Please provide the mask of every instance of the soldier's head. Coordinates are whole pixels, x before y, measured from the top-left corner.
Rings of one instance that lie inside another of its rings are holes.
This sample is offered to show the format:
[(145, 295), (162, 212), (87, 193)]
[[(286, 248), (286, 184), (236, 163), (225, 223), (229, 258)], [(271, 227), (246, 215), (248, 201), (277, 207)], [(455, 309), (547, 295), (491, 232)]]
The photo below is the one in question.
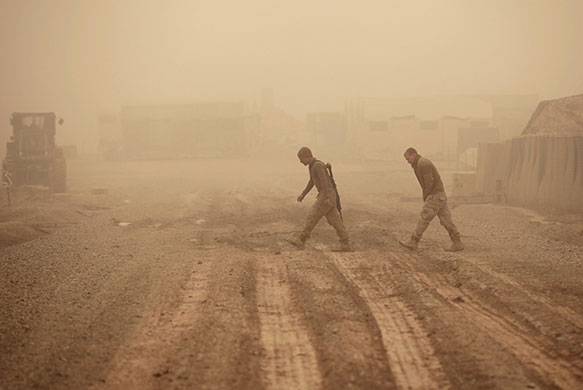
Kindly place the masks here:
[(300, 148), (297, 154), (300, 161), (303, 165), (307, 165), (310, 164), (314, 157), (313, 156), (312, 152), (309, 148), (304, 146), (305, 147)]
[(417, 151), (413, 147), (409, 147), (404, 153), (404, 156), (407, 161), (410, 165), (413, 165), (418, 155)]

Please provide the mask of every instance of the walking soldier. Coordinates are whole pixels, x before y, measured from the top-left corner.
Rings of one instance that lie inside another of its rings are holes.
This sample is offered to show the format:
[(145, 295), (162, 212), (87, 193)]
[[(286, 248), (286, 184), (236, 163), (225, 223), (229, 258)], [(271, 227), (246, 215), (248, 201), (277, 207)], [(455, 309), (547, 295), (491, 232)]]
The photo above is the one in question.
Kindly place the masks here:
[(302, 147), (298, 152), (298, 158), (302, 164), (309, 167), (310, 178), (305, 188), (296, 200), (301, 203), (306, 195), (316, 186), (318, 193), (316, 201), (311, 208), (301, 231), (298, 236), (287, 240), (290, 243), (300, 249), (304, 249), (305, 243), (309, 238), (311, 233), (322, 217), (326, 217), (329, 224), (335, 229), (341, 244), (339, 248), (333, 249), (333, 251), (352, 251), (349, 242), (349, 238), (341, 217), (340, 210), (340, 202), (335, 183), (332, 178), (331, 173), (331, 166), (324, 163), (314, 157), (310, 149), (306, 147)]
[(416, 229), (408, 242), (398, 241), (401, 245), (410, 249), (414, 250), (418, 248), (418, 244), (424, 232), (435, 216), (439, 217), (441, 223), (448, 232), (453, 243), (446, 251), (453, 252), (463, 250), (464, 246), (460, 238), (460, 234), (452, 220), (452, 215), (447, 203), (447, 198), (441, 178), (436, 168), (432, 162), (418, 154), (414, 148), (409, 148), (404, 152), (404, 157), (413, 168), (415, 174), (422, 188), (424, 205), (419, 218)]

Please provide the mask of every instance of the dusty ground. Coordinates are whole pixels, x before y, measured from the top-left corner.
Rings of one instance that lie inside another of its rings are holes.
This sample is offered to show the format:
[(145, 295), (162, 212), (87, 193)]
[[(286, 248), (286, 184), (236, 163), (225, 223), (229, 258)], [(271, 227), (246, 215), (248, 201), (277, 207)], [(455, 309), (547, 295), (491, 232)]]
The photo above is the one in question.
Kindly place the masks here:
[[(35, 187), (16, 192), (13, 207), (0, 209), (0, 345), (0, 389), (560, 389), (580, 389), (583, 384), (583, 223), (578, 216), (545, 217), (526, 210), (493, 205), (459, 205), (452, 199), (453, 213), (468, 250), (452, 255), (441, 249), (448, 244), (447, 234), (435, 220), (416, 253), (399, 248), (396, 240), (412, 229), (422, 203), (407, 200), (419, 194), (415, 178), (406, 164), (337, 164), (335, 169), (345, 208), (345, 220), (356, 249), (354, 253), (332, 253), (329, 248), (337, 243), (333, 230), (322, 221), (305, 251), (296, 251), (281, 242), (301, 224), (313, 198), (299, 205), (295, 200), (307, 178), (307, 170), (292, 158), (289, 164), (255, 163), (244, 161), (137, 162), (119, 163), (71, 162), (70, 193), (53, 196)], [(92, 194), (94, 188), (107, 188), (108, 194)]]

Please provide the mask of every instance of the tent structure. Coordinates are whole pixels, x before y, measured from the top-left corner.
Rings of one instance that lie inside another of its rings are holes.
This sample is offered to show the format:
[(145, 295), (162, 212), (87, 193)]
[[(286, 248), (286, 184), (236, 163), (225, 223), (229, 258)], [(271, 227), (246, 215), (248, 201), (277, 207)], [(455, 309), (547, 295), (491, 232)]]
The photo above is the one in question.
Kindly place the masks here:
[(477, 174), (477, 190), (481, 192), (504, 191), (509, 202), (529, 206), (576, 212), (583, 212), (583, 136), (583, 94), (559, 99), (541, 102), (533, 114), (521, 137), (515, 138), (502, 144), (486, 144), (480, 145)]

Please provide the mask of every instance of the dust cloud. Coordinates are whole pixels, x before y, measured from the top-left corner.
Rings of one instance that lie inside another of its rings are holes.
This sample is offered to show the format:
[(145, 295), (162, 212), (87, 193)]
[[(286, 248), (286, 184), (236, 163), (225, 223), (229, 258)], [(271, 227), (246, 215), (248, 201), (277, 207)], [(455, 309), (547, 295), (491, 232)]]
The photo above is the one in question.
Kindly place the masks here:
[[(99, 2), (67, 0), (45, 1), (0, 1), (0, 45), (3, 53), (0, 68), (0, 139), (3, 145), (12, 132), (7, 119), (12, 112), (55, 112), (67, 121), (56, 133), (59, 144), (76, 145), (80, 153), (97, 153), (103, 135), (98, 116), (104, 113), (119, 115), (124, 106), (191, 104), (203, 102), (245, 102), (247, 112), (262, 117), (277, 134), (273, 136), (263, 127), (260, 137), (266, 143), (310, 131), (307, 113), (332, 112), (343, 113), (352, 100), (372, 97), (396, 99), (426, 97), (435, 99), (408, 100), (404, 109), (384, 108), (386, 117), (417, 115), (428, 105), (442, 104), (448, 106), (427, 114), (432, 121), (447, 115), (466, 117), (474, 115), (476, 110), (463, 109), (464, 102), (439, 102), (435, 97), (530, 95), (525, 111), (534, 110), (537, 100), (572, 95), (583, 89), (580, 18), (583, 8), (581, 1), (391, 1), (313, 1), (276, 2), (264, 0), (245, 1), (133, 0)], [(274, 104), (280, 111), (276, 118), (268, 118), (261, 112), (263, 87), (272, 90)], [(492, 117), (492, 99), (486, 99), (486, 111), (478, 116)], [(518, 134), (522, 128), (511, 129), (504, 137)], [(524, 118), (512, 126), (524, 126)], [(387, 120), (381, 116), (365, 120)]]
[[(0, 158), (0, 389), (186, 389), (452, 389), (580, 389), (583, 382), (583, 49), (583, 0), (293, 0), (0, 0)], [(403, 151), (412, 146), (419, 150), (403, 160)]]

